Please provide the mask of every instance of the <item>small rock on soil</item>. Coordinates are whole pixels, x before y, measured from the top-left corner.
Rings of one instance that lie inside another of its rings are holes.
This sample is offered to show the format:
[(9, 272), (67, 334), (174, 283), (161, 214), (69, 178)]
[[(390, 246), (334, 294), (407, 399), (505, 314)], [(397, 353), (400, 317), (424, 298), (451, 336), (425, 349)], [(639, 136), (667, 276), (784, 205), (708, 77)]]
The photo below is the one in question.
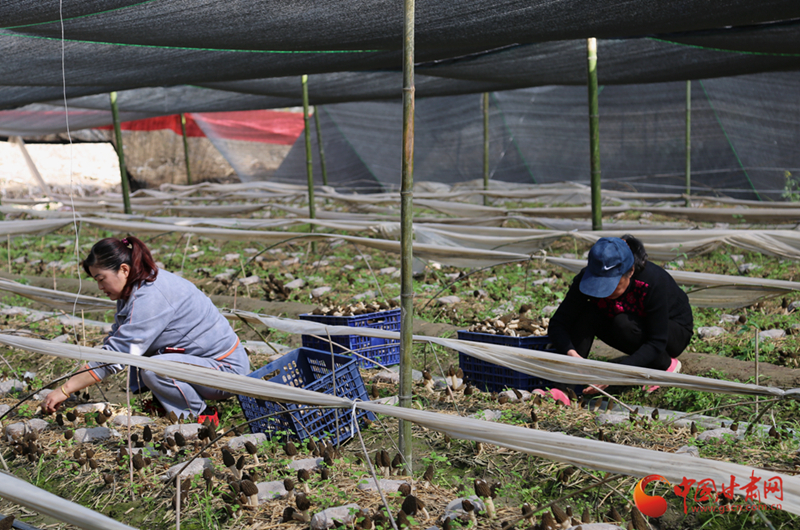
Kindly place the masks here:
[(330, 508), (316, 514), (312, 517), (310, 526), (312, 530), (324, 530), (335, 526), (341, 523), (345, 526), (351, 526), (355, 520), (355, 514), (360, 511), (360, 505), (353, 503), (342, 506)]

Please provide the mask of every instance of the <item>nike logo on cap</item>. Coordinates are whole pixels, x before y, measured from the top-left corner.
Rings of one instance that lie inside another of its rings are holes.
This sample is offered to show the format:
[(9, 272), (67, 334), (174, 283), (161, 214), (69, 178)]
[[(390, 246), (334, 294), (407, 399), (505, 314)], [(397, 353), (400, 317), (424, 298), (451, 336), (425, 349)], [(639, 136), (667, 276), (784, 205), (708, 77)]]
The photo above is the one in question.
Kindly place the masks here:
[(610, 267), (604, 266), (603, 267), (604, 270), (609, 270), (614, 268), (618, 265), (614, 265), (612, 266), (608, 266)]

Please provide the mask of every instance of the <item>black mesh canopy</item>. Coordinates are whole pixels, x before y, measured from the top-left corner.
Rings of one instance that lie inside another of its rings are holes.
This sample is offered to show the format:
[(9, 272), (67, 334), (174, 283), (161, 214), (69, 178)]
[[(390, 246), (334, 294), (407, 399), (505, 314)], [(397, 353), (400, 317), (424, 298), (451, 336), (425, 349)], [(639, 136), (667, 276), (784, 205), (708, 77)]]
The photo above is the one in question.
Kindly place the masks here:
[[(702, 81), (692, 84), (692, 186), (697, 193), (721, 193), (746, 199), (779, 199), (785, 184), (785, 173), (800, 171), (800, 151), (795, 147), (800, 134), (800, 103), (794, 87), (800, 86), (800, 72), (751, 75)], [(494, 181), (541, 183), (572, 181), (589, 182), (588, 104), (585, 87), (551, 86), (492, 93), (490, 97), (490, 174)], [(675, 82), (638, 85), (602, 86), (599, 97), (602, 186), (612, 189), (681, 193), (684, 189), (686, 83)], [(399, 102), (368, 102), (329, 105), (319, 108), (330, 184), (355, 189), (372, 189), (377, 182), (382, 189), (399, 189), (401, 153), (402, 107)], [(483, 140), (481, 96), (466, 96), (421, 99), (416, 103), (414, 180), (453, 183), (482, 178)], [(306, 177), (304, 139), (300, 137), (274, 178), (294, 182)], [(315, 146), (314, 167), (316, 182), (322, 183)]]

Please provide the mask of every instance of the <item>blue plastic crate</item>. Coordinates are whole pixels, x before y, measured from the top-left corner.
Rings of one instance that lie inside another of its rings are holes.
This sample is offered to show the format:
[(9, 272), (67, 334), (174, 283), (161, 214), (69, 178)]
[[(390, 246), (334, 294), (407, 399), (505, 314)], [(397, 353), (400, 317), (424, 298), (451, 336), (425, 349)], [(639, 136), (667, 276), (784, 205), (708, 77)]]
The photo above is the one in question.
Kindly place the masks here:
[[(459, 351), (459, 365), (464, 373), (465, 380), (482, 390), (490, 392), (498, 392), (510, 388), (522, 390), (531, 390), (539, 388), (556, 388), (562, 386), (557, 383), (472, 357)], [(537, 350), (554, 352), (554, 348), (548, 336), (513, 337), (460, 330), (457, 335), (457, 339)], [(581, 393), (582, 386), (574, 386), (573, 388), (577, 394)]]
[[(399, 340), (395, 340), (354, 335), (330, 336), (334, 354), (350, 355), (349, 350), (355, 351), (360, 355), (386, 366), (399, 363)], [(335, 316), (304, 314), (300, 315), (300, 319), (317, 322), (328, 325), (355, 327), (363, 327), (400, 332), (400, 308), (354, 316)], [(319, 338), (309, 335), (302, 335), (302, 341), (303, 347), (330, 352), (331, 346), (326, 337)], [(358, 357), (358, 365), (362, 368), (374, 368), (379, 366), (368, 360)]]
[[(270, 376), (267, 381), (328, 394), (334, 395), (333, 369), (335, 365), (335, 395), (369, 402), (369, 397), (356, 363), (351, 357), (332, 354), (303, 347), (291, 351), (274, 361), (253, 372), (248, 376), (261, 379)], [(351, 414), (349, 410), (339, 409), (316, 409), (303, 405), (273, 402), (239, 395), (238, 399), (253, 433), (262, 432), (269, 437), (280, 433), (290, 439), (303, 440), (312, 437), (329, 438), (334, 445), (348, 439), (354, 434), (351, 430)], [(359, 409), (357, 416), (359, 420), (366, 418), (374, 421), (374, 414)], [(255, 421), (253, 419), (284, 410), (291, 412)], [(336, 427), (337, 413), (338, 419), (338, 433)]]

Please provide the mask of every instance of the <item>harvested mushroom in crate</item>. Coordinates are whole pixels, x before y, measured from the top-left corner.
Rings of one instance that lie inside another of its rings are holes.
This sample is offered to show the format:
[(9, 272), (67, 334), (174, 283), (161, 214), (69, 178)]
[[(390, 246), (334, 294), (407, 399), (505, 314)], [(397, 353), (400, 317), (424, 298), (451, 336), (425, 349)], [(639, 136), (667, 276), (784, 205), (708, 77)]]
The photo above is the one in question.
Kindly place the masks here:
[(488, 318), (469, 327), (467, 331), (497, 335), (502, 335), (514, 337), (541, 336), (547, 335), (547, 328), (550, 320), (548, 317), (532, 318), (514, 313), (510, 313), (499, 317)]
[(343, 316), (355, 316), (389, 310), (399, 306), (398, 302), (394, 300), (389, 300), (388, 303), (375, 301), (369, 303), (365, 303), (360, 301), (354, 304), (347, 306), (335, 305), (337, 306), (320, 306), (314, 309), (311, 313), (313, 315), (334, 316), (338, 317)]

